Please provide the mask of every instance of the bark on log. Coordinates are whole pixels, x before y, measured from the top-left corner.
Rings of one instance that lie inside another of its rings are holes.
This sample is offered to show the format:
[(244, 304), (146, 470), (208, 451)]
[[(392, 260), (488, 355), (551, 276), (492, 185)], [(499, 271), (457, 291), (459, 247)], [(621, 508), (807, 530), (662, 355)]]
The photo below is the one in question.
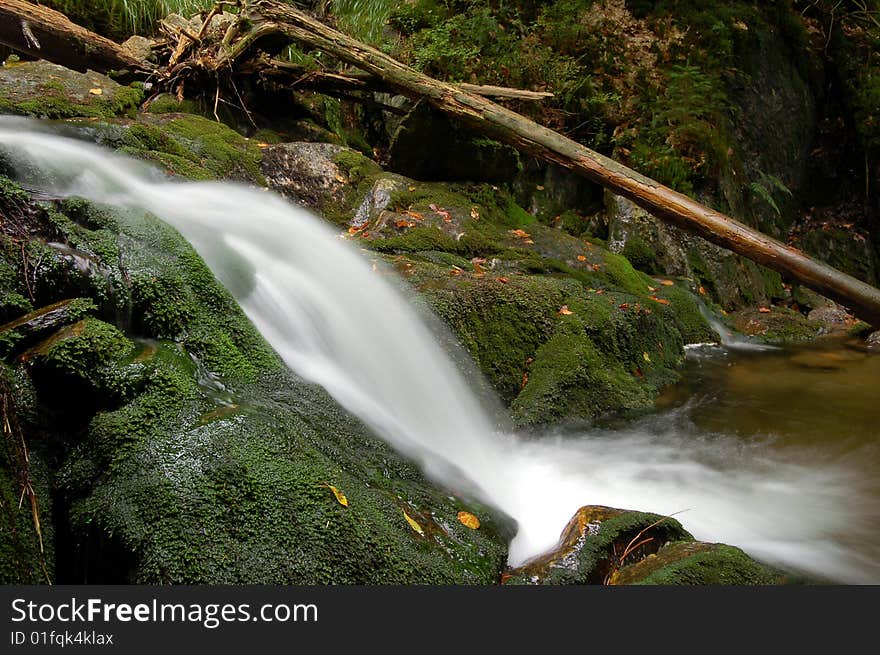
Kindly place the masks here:
[(478, 131), (542, 159), (569, 169), (632, 201), (657, 217), (785, 275), (791, 279), (847, 306), (858, 317), (876, 327), (880, 327), (880, 290), (805, 255), (802, 251), (787, 245), (636, 172), (516, 113), (459, 87), (430, 78), (382, 53), (335, 30), (287, 4), (274, 0), (257, 0), (247, 4), (247, 16), (257, 25), (271, 25), (291, 39), (324, 51), (383, 80), (404, 94), (422, 98), (436, 108)]
[(101, 72), (128, 70), (145, 70), (147, 65), (130, 55), (119, 45), (72, 22), (63, 14), (43, 6), (22, 0), (0, 0), (0, 42), (17, 51), (82, 72), (90, 69)]

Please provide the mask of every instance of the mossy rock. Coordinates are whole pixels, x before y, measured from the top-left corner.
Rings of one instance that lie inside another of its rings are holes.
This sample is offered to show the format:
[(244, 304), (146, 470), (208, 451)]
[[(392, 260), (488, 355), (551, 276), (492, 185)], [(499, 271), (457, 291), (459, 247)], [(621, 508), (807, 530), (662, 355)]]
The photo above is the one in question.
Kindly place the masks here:
[(123, 86), (105, 76), (95, 72), (79, 73), (55, 64), (44, 61), (13, 64), (0, 68), (0, 113), (10, 113), (43, 118), (60, 118), (85, 117), (106, 119), (126, 114), (133, 115), (143, 98), (143, 92), (139, 88)]
[(256, 141), (247, 138), (222, 123), (192, 113), (140, 113), (135, 119), (123, 118), (98, 122), (72, 120), (67, 122), (67, 129), (77, 137), (87, 139), (157, 165), (167, 174), (195, 180), (230, 179), (254, 183), (265, 187), (265, 180), (260, 169), (262, 152)]
[(586, 506), (579, 509), (563, 531), (556, 548), (504, 573), (504, 585), (548, 585), (607, 584), (621, 566), (637, 561), (658, 550), (668, 542), (693, 541), (692, 537), (677, 520), (659, 515), (600, 506)]
[(793, 342), (812, 340), (822, 332), (823, 327), (820, 323), (811, 321), (800, 314), (786, 307), (772, 306), (764, 308), (742, 310), (731, 314), (727, 318), (737, 331), (748, 336), (753, 337), (765, 342)]
[(785, 582), (785, 577), (779, 572), (773, 570), (752, 559), (740, 549), (729, 545), (699, 542), (675, 542), (663, 546), (660, 550), (635, 563), (626, 566), (617, 571), (610, 582), (619, 585), (719, 585), (732, 586), (777, 585)]
[[(496, 582), (504, 565), (511, 529), (506, 520), (471, 499), (456, 496), (424, 480), (415, 465), (401, 457), (318, 388), (291, 375), (189, 245), (175, 230), (153, 217), (69, 199), (32, 215), (57, 230), (58, 238), (99, 261), (119, 306), (94, 291), (91, 310), (99, 314), (62, 328), (16, 361), (19, 375), (28, 370), (37, 387), (32, 397), (16, 393), (15, 401), (33, 408), (22, 422), (27, 434), (42, 434), (36, 457), (48, 462), (46, 477), (54, 490), (65, 555), (54, 575), (69, 582), (162, 583), (252, 583), (285, 584), (384, 583), (490, 584)], [(8, 576), (12, 581), (34, 579), (29, 563), (18, 556)], [(481, 528), (472, 531), (456, 519), (465, 510), (480, 516)], [(348, 506), (340, 504), (330, 486), (347, 496)]]

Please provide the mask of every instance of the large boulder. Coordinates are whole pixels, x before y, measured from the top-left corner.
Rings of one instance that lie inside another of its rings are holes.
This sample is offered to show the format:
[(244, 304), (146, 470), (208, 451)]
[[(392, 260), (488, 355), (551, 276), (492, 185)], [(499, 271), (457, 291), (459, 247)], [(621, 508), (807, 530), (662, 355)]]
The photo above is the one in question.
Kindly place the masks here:
[[(127, 583), (246, 583), (289, 584), (354, 583), (494, 583), (504, 565), (509, 527), (488, 509), (427, 482), (412, 463), (396, 454), (320, 389), (291, 375), (184, 239), (170, 227), (149, 216), (68, 200), (45, 207), (31, 205), (26, 215), (59, 244), (98, 261), (91, 285), (61, 249), (35, 244), (44, 259), (30, 259), (28, 248), (11, 247), (8, 235), (0, 237), (3, 265), (13, 273), (4, 292), (31, 295), (41, 304), (87, 294), (74, 315), (64, 302), (20, 318), (5, 327), (21, 336), (6, 353), (4, 406), (16, 410), (32, 461), (44, 512), (46, 552), (60, 552), (58, 559), (36, 560), (30, 507), (5, 502), (1, 509), (24, 533), (3, 531), (2, 548), (11, 558), (0, 571), (4, 582), (36, 582), (44, 564), (52, 581)], [(18, 494), (15, 452), (3, 455), (2, 499)], [(479, 516), (479, 529), (468, 528), (456, 519), (462, 510)], [(6, 204), (1, 208), (10, 215), (23, 209)], [(43, 340), (25, 350), (25, 338)]]

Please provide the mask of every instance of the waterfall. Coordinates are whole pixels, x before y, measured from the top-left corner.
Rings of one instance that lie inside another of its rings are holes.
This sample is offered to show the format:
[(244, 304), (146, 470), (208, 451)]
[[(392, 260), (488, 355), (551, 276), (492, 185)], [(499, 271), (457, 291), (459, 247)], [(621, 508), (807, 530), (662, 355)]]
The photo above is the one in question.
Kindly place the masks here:
[(846, 468), (776, 455), (758, 445), (746, 445), (726, 435), (698, 435), (680, 411), (657, 415), (620, 430), (597, 430), (523, 438), (494, 422), (469, 383), (404, 294), (388, 282), (384, 270), (318, 218), (270, 192), (227, 182), (179, 182), (166, 179), (144, 164), (90, 144), (52, 134), (36, 121), (0, 117), (0, 147), (26, 186), (57, 197), (76, 195), (97, 202), (152, 212), (178, 229), (191, 243), (271, 345), (297, 375), (324, 387), (334, 398), (400, 452), (418, 462), (428, 477), (458, 487), (468, 480), (471, 492), (516, 520), (519, 531), (510, 546), (510, 563), (516, 564), (554, 545), (567, 520), (584, 504), (600, 504), (677, 515), (697, 538), (736, 544), (755, 557), (846, 582), (880, 581), (880, 568), (834, 540), (836, 532), (862, 519), (848, 501), (852, 472)]

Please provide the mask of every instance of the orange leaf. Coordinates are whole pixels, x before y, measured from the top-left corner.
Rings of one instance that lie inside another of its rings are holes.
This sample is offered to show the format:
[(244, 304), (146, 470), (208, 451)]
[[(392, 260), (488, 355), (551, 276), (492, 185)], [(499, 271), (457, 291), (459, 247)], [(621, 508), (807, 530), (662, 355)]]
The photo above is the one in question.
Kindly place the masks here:
[(400, 228), (406, 228), (412, 226), (412, 224), (409, 220), (402, 219), (395, 222), (395, 227)]
[(522, 377), (520, 390), (524, 389), (524, 388), (528, 382), (529, 378), (528, 372), (524, 372)]
[(568, 307), (567, 305), (563, 305), (556, 314), (561, 315), (572, 315), (573, 313)]
[(91, 88), (89, 91), (90, 94), (95, 95), (102, 95), (104, 91), (100, 88), (95, 87), (97, 88)]
[(671, 280), (665, 279), (660, 281), (660, 283), (664, 286), (673, 286), (675, 283)]
[(353, 226), (349, 227), (348, 232), (350, 235), (354, 235), (360, 232), (366, 228), (368, 223), (364, 223), (364, 224), (357, 226)]
[(524, 238), (522, 239), (528, 238), (531, 236), (530, 234), (521, 229), (514, 229), (516, 230), (511, 230), (511, 232), (515, 237), (520, 238)]
[(460, 511), (457, 515), (458, 520), (465, 526), (471, 529), (475, 530), (480, 527), (480, 522), (478, 518), (474, 515), (468, 512), (464, 511)]
[(704, 287), (702, 286), (700, 286), (698, 290), (699, 294), (702, 295), (706, 295), (706, 291)]
[(597, 271), (601, 270), (601, 264), (597, 263), (592, 265), (592, 269), (595, 271)]
[(474, 271), (476, 276), (480, 277), (484, 276), (485, 272), (485, 271), (481, 265), (477, 262), (473, 262)]
[(582, 262), (586, 261), (586, 257), (583, 255), (578, 255), (577, 258), (577, 260)]
[(423, 215), (417, 212), (409, 210), (404, 210), (403, 213), (408, 216), (417, 220), (421, 220), (423, 219)]
[(671, 302), (667, 300), (653, 295), (649, 298), (653, 300), (655, 300), (654, 301), (664, 305), (669, 305), (670, 303)]
[(505, 277), (501, 276), (503, 277), (497, 277), (496, 280), (501, 283), (506, 284), (509, 282), (509, 279)]
[(761, 313), (771, 313), (771, 309), (770, 308), (762, 307), (757, 310)]
[(622, 310), (627, 310), (629, 307), (628, 303), (623, 303), (619, 305), (619, 308)]

